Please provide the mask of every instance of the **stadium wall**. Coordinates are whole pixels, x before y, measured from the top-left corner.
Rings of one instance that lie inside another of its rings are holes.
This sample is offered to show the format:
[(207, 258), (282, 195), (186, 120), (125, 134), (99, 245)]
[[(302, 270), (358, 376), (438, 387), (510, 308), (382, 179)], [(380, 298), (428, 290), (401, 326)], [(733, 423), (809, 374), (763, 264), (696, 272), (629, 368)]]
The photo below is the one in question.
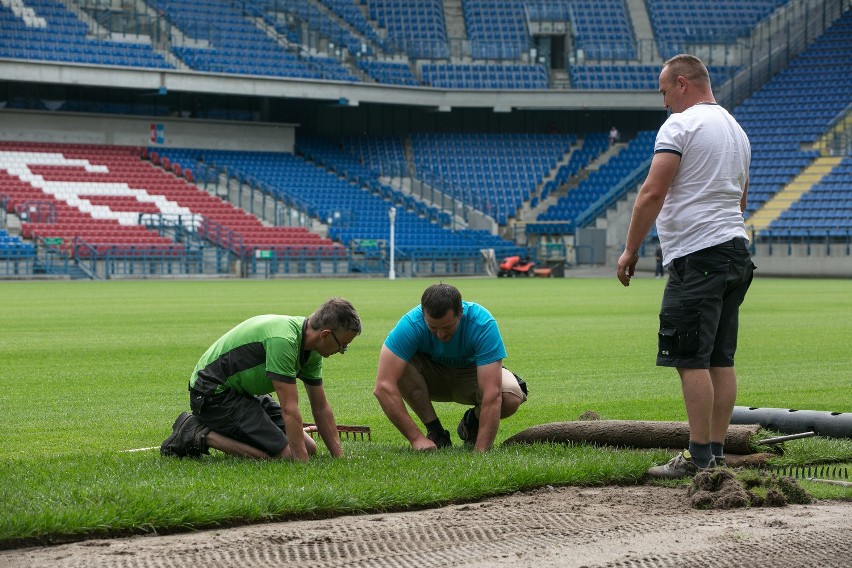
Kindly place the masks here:
[(88, 87), (109, 87), (130, 92), (202, 94), (217, 96), (245, 96), (285, 100), (308, 99), (334, 105), (353, 107), (369, 103), (407, 105), (444, 112), (459, 108), (487, 108), (497, 112), (510, 112), (518, 109), (597, 111), (619, 110), (636, 111), (659, 110), (661, 103), (656, 89), (638, 91), (616, 90), (521, 90), (467, 89), (463, 90), (315, 80), (222, 74), (188, 71), (77, 65), (58, 62), (0, 59), (0, 77), (4, 81), (33, 85)]
[(0, 130), (4, 140), (77, 144), (103, 144), (107, 145), (191, 148), (252, 151), (294, 152), (296, 124), (284, 123), (256, 123), (179, 118), (175, 117), (138, 117), (75, 113), (57, 113), (42, 111), (1, 110), (0, 115)]
[(823, 242), (815, 241), (809, 245), (805, 244), (796, 244), (791, 246), (775, 244), (771, 246), (763, 243), (756, 244), (753, 259), (760, 275), (802, 277), (827, 277), (848, 278), (852, 277), (852, 257), (849, 243), (834, 243), (828, 246)]
[[(788, 242), (781, 238), (771, 242), (758, 241), (753, 244), (753, 259), (759, 276), (834, 278), (852, 278), (852, 242), (826, 242), (826, 237), (814, 236), (807, 242)], [(634, 190), (605, 213), (594, 225), (607, 230), (606, 266), (612, 267), (613, 273), (623, 249), (636, 195)], [(636, 270), (653, 273), (655, 269), (654, 247), (645, 245)]]
[[(753, 262), (757, 267), (756, 274), (761, 277), (834, 278), (852, 278), (852, 257), (846, 244), (833, 244), (827, 254), (825, 243), (811, 245), (809, 253), (807, 245), (796, 244), (789, 251), (786, 246), (773, 245), (771, 252), (767, 244), (759, 243), (754, 247)], [(646, 250), (646, 256), (642, 257), (637, 265), (637, 270), (653, 274), (655, 261), (653, 255), (653, 250)], [(610, 249), (608, 266), (612, 267), (613, 275), (621, 250)]]

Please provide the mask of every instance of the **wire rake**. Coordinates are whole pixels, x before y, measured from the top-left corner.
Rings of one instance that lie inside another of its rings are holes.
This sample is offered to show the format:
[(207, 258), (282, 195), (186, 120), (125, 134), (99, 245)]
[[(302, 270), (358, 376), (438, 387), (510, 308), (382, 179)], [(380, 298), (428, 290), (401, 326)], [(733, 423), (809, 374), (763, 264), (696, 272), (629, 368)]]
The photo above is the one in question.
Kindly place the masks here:
[[(368, 441), (371, 441), (371, 431), (369, 426), (343, 425), (337, 425), (337, 428), (340, 439), (357, 439), (364, 440), (365, 434)], [(316, 438), (318, 431), (317, 427), (315, 423), (304, 423), (303, 430), (314, 438)]]
[(770, 471), (775, 474), (810, 481), (838, 485), (846, 487), (852, 487), (852, 482), (849, 481), (849, 468), (846, 467), (827, 465), (797, 466), (791, 465), (785, 466), (771, 466)]

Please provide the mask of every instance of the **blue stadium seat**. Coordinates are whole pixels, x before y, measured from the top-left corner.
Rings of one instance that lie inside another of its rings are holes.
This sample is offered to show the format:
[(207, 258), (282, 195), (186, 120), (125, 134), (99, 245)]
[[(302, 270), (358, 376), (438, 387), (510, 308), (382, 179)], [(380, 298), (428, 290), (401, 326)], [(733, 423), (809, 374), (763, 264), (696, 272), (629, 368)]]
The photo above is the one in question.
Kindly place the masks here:
[[(389, 239), (388, 208), (397, 204), (395, 235), (399, 254), (410, 254), (415, 252), (446, 255), (448, 251), (456, 251), (469, 257), (478, 255), (481, 248), (495, 248), (498, 254), (516, 254), (522, 249), (508, 241), (481, 231), (449, 230), (441, 226), (448, 218), (440, 212), (431, 213), (428, 207), (409, 196), (390, 203), (379, 194), (367, 189), (376, 181), (376, 174), (367, 170), (359, 174), (355, 165), (360, 163), (351, 155), (347, 156), (335, 143), (320, 139), (297, 139), (297, 150), (302, 156), (280, 153), (166, 149), (157, 149), (163, 156), (172, 156), (192, 167), (201, 159), (206, 166), (227, 167), (229, 175), (259, 184), (292, 206), (329, 224), (329, 237), (351, 246), (356, 239)], [(329, 167), (354, 172), (345, 179)]]
[[(491, 135), (485, 134), (415, 134), (411, 136), (414, 162), (419, 179), (464, 202), (471, 207), (492, 216), (501, 224), (513, 217), (560, 159), (570, 150), (575, 137), (566, 135), (532, 134)], [(501, 167), (509, 162), (512, 167)]]
[[(79, 20), (75, 13), (56, 0), (27, 0), (26, 5), (36, 13), (36, 19), (16, 16), (8, 4), (0, 5), (0, 36), (5, 44), (14, 48), (0, 47), (2, 57), (87, 64), (127, 66), (162, 69), (174, 69), (172, 65), (148, 43), (136, 43), (120, 41), (98, 40), (88, 38), (88, 26)], [(135, 57), (131, 59), (127, 54), (132, 51)]]
[[(571, 224), (595, 202), (651, 156), (653, 152), (653, 145), (656, 133), (652, 131), (642, 131), (623, 149), (605, 164), (590, 174), (588, 178), (580, 182), (575, 189), (569, 191), (545, 211), (538, 215), (537, 221), (542, 222), (560, 221)], [(608, 133), (597, 133), (587, 137), (581, 149), (573, 153), (567, 166), (562, 166), (554, 180), (557, 185), (565, 183), (609, 147)]]
[[(852, 33), (852, 12), (847, 12), (785, 69), (735, 109), (734, 114), (749, 136), (752, 147), (752, 164), (750, 174), (749, 204), (746, 210), (747, 218), (759, 209), (818, 156), (817, 150), (802, 149), (828, 130), (833, 119), (844, 111), (852, 97), (852, 75), (839, 76), (831, 91), (814, 111), (796, 115), (789, 112), (790, 108), (805, 108), (811, 106), (812, 92), (808, 86), (823, 80), (826, 64), (843, 68), (852, 67), (852, 44), (848, 41)], [(796, 203), (769, 226), (769, 233), (773, 233), (794, 220), (799, 224), (796, 229), (802, 231), (821, 228), (814, 220), (803, 222), (799, 212), (810, 210), (810, 198)], [(845, 164), (839, 171), (832, 172), (829, 181), (835, 183), (850, 171)], [(834, 191), (824, 192), (822, 183), (810, 191), (820, 195), (820, 199), (830, 199)]]
[(768, 15), (779, 6), (787, 3), (787, 0), (727, 0), (708, 2), (685, 2), (677, 0), (646, 0), (649, 16), (660, 53), (664, 59), (686, 51), (686, 45), (695, 43), (734, 44), (738, 38), (747, 37), (756, 23)]

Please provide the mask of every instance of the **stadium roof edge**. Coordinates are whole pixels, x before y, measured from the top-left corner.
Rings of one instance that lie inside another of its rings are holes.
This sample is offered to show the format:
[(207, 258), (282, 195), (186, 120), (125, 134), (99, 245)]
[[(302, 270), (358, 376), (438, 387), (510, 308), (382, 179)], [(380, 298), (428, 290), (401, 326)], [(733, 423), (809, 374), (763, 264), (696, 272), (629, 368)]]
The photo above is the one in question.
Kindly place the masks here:
[(387, 85), (221, 74), (125, 67), (110, 67), (63, 63), (0, 59), (0, 76), (9, 81), (25, 83), (101, 87), (108, 85), (113, 88), (159, 92), (175, 92), (316, 100), (347, 101), (349, 106), (372, 103), (416, 106), (446, 110), (454, 108), (491, 108), (496, 112), (508, 112), (513, 109), (532, 110), (661, 110), (662, 103), (657, 90), (640, 91), (594, 90), (455, 90)]

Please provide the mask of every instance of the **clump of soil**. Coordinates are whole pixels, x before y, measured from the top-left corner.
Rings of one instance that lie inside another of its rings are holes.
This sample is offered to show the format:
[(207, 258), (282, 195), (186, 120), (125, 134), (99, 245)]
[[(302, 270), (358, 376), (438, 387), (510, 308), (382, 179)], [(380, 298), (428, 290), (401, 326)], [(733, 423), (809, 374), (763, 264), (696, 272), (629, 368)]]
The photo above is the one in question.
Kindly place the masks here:
[(771, 506), (782, 506), (786, 504), (807, 504), (812, 502), (812, 498), (793, 477), (770, 474), (754, 470), (742, 472), (740, 477), (743, 484), (754, 495), (753, 499), (758, 505)]
[(692, 485), (689, 490), (690, 501), (693, 507), (701, 509), (726, 509), (746, 507), (751, 505), (749, 494), (729, 470), (709, 470), (700, 472), (694, 477)]
[(590, 421), (601, 420), (601, 416), (597, 413), (591, 410), (587, 410), (577, 418), (578, 421)]
[(806, 504), (812, 502), (812, 498), (798, 483), (794, 478), (763, 473), (759, 471), (749, 470), (741, 473), (739, 479), (732, 471), (725, 469), (718, 469), (701, 472), (695, 476), (689, 491), (690, 501), (693, 507), (701, 509), (725, 509), (756, 506), (780, 507), (789, 504)]

